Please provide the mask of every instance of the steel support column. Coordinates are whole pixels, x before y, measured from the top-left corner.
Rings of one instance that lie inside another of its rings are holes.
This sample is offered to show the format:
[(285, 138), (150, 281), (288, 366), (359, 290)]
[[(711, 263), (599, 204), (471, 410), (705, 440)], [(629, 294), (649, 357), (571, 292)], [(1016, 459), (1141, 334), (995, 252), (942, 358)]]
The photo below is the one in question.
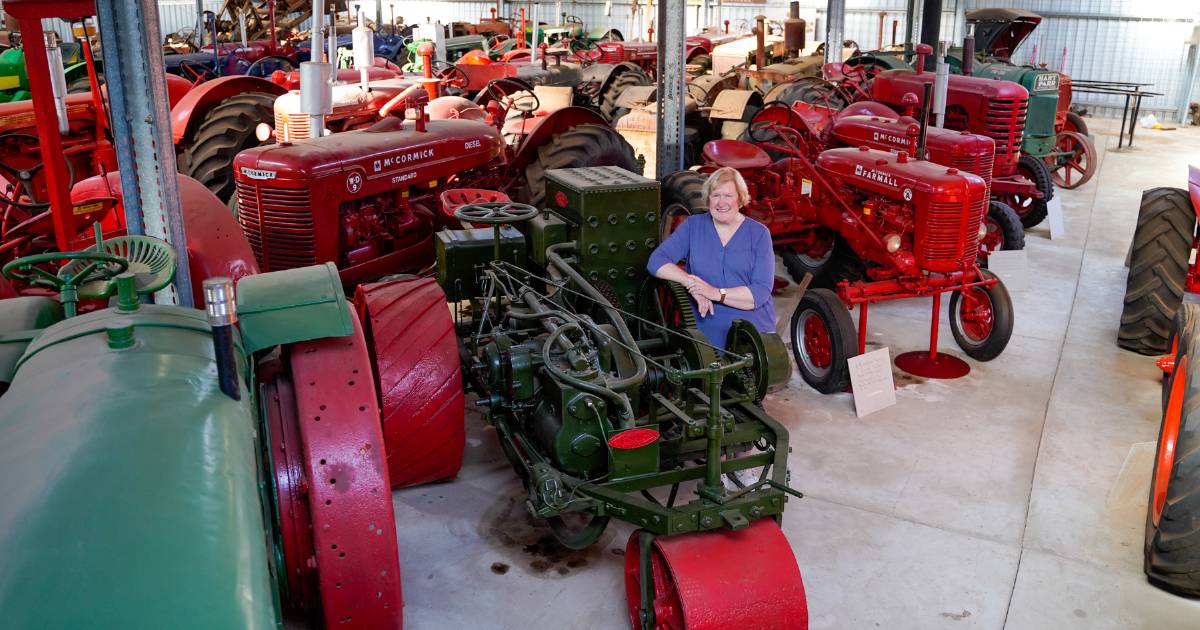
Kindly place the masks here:
[(658, 62), (657, 90), (658, 98), (656, 175), (660, 180), (668, 174), (684, 168), (684, 150), (685, 40), (686, 0), (660, 0), (657, 9), (658, 40), (657, 45)]
[(841, 63), (845, 28), (845, 0), (828, 0), (826, 14), (825, 63)]
[(935, 54), (926, 57), (924, 70), (934, 70), (938, 58), (940, 35), (941, 16), (943, 0), (923, 0), (923, 6), (920, 25), (920, 40), (916, 43), (926, 43), (933, 47)]
[(128, 229), (131, 234), (144, 234), (165, 240), (174, 246), (178, 255), (178, 267), (173, 290), (170, 286), (155, 296), (161, 302), (173, 302), (192, 307), (192, 292), (185, 235), (176, 176), (177, 169), (170, 127), (165, 75), (162, 56), (157, 0), (95, 0), (105, 58), (121, 62), (105, 64), (106, 80), (112, 116), (112, 125)]

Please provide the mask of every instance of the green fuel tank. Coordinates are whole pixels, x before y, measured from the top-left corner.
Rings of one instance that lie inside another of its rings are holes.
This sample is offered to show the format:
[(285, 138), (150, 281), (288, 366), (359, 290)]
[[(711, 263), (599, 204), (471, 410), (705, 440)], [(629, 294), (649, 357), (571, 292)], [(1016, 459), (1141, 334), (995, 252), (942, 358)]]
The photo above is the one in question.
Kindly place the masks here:
[(0, 398), (0, 458), (9, 473), (0, 477), (0, 603), (5, 626), (17, 628), (273, 628), (279, 623), (279, 605), (270, 566), (271, 541), (265, 515), (258, 431), (253, 398), (243, 383), (241, 401), (234, 401), (219, 390), (210, 326), (200, 310), (145, 304), (132, 314), (109, 309), (58, 322), (33, 337), (14, 369), (9, 390)]

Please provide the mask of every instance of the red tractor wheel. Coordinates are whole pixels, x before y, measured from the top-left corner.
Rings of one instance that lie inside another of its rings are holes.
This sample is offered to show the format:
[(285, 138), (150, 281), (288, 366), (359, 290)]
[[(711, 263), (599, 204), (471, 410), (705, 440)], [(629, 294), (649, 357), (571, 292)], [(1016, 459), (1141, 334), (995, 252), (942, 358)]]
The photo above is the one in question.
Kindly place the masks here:
[[(808, 608), (801, 574), (787, 539), (773, 519), (762, 517), (743, 530), (724, 530), (657, 537), (652, 542), (651, 565), (654, 593), (655, 630), (712, 630), (729, 628), (752, 629), (784, 628), (803, 630), (808, 629)], [(625, 578), (628, 608), (633, 629), (643, 628), (640, 617), (641, 597), (640, 544), (641, 530), (636, 530), (629, 538), (625, 552)]]
[(545, 191), (544, 175), (548, 170), (562, 168), (575, 168), (589, 166), (617, 166), (634, 173), (641, 173), (641, 168), (630, 144), (611, 127), (597, 124), (580, 124), (563, 131), (544, 144), (537, 147), (537, 157), (525, 168), (526, 195), (521, 201), (540, 207), (544, 199)]
[(375, 381), (381, 397), (382, 424), (392, 487), (409, 486), (454, 477), (461, 467), (465, 445), (464, 398), (457, 339), (444, 293), (432, 278), (409, 278), (359, 286), (355, 298), (357, 309), (363, 321), (372, 353)]
[(664, 240), (689, 216), (707, 212), (703, 188), (706, 178), (704, 174), (694, 171), (684, 170), (669, 174), (662, 180), (661, 195), (662, 210), (660, 214), (660, 238)]
[(371, 362), (362, 329), (353, 313), (348, 313), (354, 325), (353, 335), (294, 344), (283, 359), (259, 373), (265, 385), (264, 405), (278, 511), (275, 515), (280, 535), (279, 547), (283, 557), (282, 597), (290, 606), (311, 616), (320, 611), (326, 628), (349, 623), (364, 627), (401, 627), (403, 606), (396, 540), (396, 531), (378, 418), (377, 394), (367, 378)]
[(1195, 499), (1200, 493), (1200, 413), (1197, 409), (1197, 398), (1200, 394), (1200, 384), (1193, 381), (1194, 370), (1190, 367), (1190, 355), (1200, 354), (1200, 306), (1185, 303), (1178, 313), (1175, 322), (1179, 341), (1158, 439), (1146, 519), (1144, 569), (1151, 583), (1171, 592), (1192, 597), (1200, 596), (1200, 506)]
[(1012, 208), (1020, 216), (1023, 227), (1027, 229), (1036, 226), (1046, 218), (1048, 210), (1047, 203), (1053, 196), (1054, 191), (1051, 173), (1049, 168), (1041, 159), (1028, 155), (1023, 155), (1019, 158), (1017, 172), (1034, 183), (1037, 190), (1043, 194), (1043, 198), (1039, 199), (1033, 197), (1015, 194), (1004, 195), (999, 199)]
[(831, 289), (810, 289), (801, 298), (791, 318), (790, 332), (794, 359), (802, 377), (811, 387), (824, 394), (830, 394), (844, 391), (850, 382), (847, 359), (858, 354), (858, 336), (849, 312), (842, 300)]
[(1089, 181), (1097, 169), (1097, 164), (1094, 146), (1088, 136), (1075, 132), (1064, 132), (1057, 135), (1056, 152), (1044, 158), (1052, 173), (1052, 180), (1056, 186), (1066, 189), (1074, 189)]
[(1020, 250), (1024, 248), (1024, 231), (1019, 217), (1012, 208), (999, 201), (990, 201), (988, 211), (984, 219), (985, 233), (979, 244), (979, 255), (981, 261), (985, 261), (987, 255), (995, 251), (1008, 250)]
[(1011, 337), (1014, 318), (1014, 312), (1010, 296), (1002, 282), (990, 271), (980, 270), (981, 278), (998, 280), (991, 288), (975, 287), (953, 292), (949, 303), (950, 327), (958, 346), (971, 358), (981, 361), (991, 361), (1004, 350)]

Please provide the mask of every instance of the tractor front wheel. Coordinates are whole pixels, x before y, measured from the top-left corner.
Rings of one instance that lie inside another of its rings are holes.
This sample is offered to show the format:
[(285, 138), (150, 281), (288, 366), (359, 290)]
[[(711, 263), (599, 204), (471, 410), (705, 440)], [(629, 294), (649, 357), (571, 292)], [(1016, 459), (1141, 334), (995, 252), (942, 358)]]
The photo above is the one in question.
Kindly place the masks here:
[(1015, 210), (1020, 217), (1022, 224), (1026, 229), (1036, 226), (1044, 220), (1048, 213), (1048, 203), (1053, 197), (1054, 191), (1052, 177), (1049, 167), (1039, 158), (1029, 155), (1022, 155), (1019, 160), (1017, 172), (1034, 183), (1037, 190), (1044, 195), (1041, 199), (1014, 194), (1008, 195), (1004, 202)]
[(827, 289), (811, 289), (802, 296), (791, 318), (790, 328), (793, 356), (803, 379), (812, 387), (824, 395), (844, 391), (850, 382), (848, 363), (849, 358), (858, 354), (858, 338), (853, 321), (847, 308), (837, 294)]
[(250, 92), (229, 97), (207, 112), (191, 138), (183, 140), (187, 143), (180, 165), (180, 171), (201, 182), (228, 205), (234, 194), (235, 184), (233, 166), (234, 157), (241, 151), (264, 144), (257, 138), (257, 128), (260, 123), (273, 123), (275, 95), (259, 92)]
[(1120, 347), (1145, 355), (1160, 355), (1168, 351), (1171, 334), (1171, 322), (1182, 301), (1191, 249), (1196, 228), (1196, 217), (1187, 191), (1175, 188), (1160, 187), (1148, 190), (1143, 193), (1132, 245), (1127, 283), (1117, 342)]
[(1151, 583), (1173, 593), (1193, 597), (1200, 595), (1200, 468), (1200, 381), (1193, 381), (1189, 356), (1200, 353), (1200, 306), (1188, 304), (1180, 309), (1175, 319), (1178, 341), (1174, 368), (1169, 379), (1166, 403), (1159, 432), (1146, 519), (1144, 569)]
[(997, 279), (996, 283), (989, 288), (975, 287), (953, 292), (949, 303), (950, 327), (956, 342), (967, 355), (978, 361), (989, 361), (1001, 354), (1010, 340), (1014, 321), (1014, 309), (1006, 287), (991, 271), (981, 270), (982, 279)]
[(595, 124), (581, 124), (555, 135), (549, 142), (537, 148), (537, 157), (526, 168), (526, 197), (522, 202), (541, 207), (545, 194), (545, 173), (552, 169), (594, 166), (616, 166), (634, 173), (641, 173), (641, 168), (630, 144), (611, 127)]
[(987, 255), (995, 251), (1008, 250), (1022, 250), (1025, 244), (1024, 235), (1024, 229), (1016, 212), (1006, 204), (998, 201), (991, 201), (984, 221), (985, 233), (979, 244), (979, 256), (981, 261), (985, 261)]

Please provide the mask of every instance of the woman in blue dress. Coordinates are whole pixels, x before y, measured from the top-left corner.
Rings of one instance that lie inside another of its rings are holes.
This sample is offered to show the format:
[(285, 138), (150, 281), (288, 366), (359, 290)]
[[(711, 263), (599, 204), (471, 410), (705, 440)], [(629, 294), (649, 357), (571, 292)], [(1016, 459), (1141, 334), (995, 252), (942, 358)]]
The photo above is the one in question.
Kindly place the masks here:
[[(714, 346), (724, 348), (729, 329), (734, 320), (745, 319), (762, 332), (775, 332), (776, 317), (771, 295), (774, 278), (775, 262), (770, 233), (766, 226), (742, 214), (739, 209), (750, 200), (744, 179), (734, 168), (724, 167), (711, 174), (703, 186), (708, 213), (690, 216), (654, 250), (647, 264), (648, 271), (660, 279), (678, 282), (689, 290), (698, 315), (698, 328)], [(675, 263), (686, 259), (685, 267), (681, 268)]]

